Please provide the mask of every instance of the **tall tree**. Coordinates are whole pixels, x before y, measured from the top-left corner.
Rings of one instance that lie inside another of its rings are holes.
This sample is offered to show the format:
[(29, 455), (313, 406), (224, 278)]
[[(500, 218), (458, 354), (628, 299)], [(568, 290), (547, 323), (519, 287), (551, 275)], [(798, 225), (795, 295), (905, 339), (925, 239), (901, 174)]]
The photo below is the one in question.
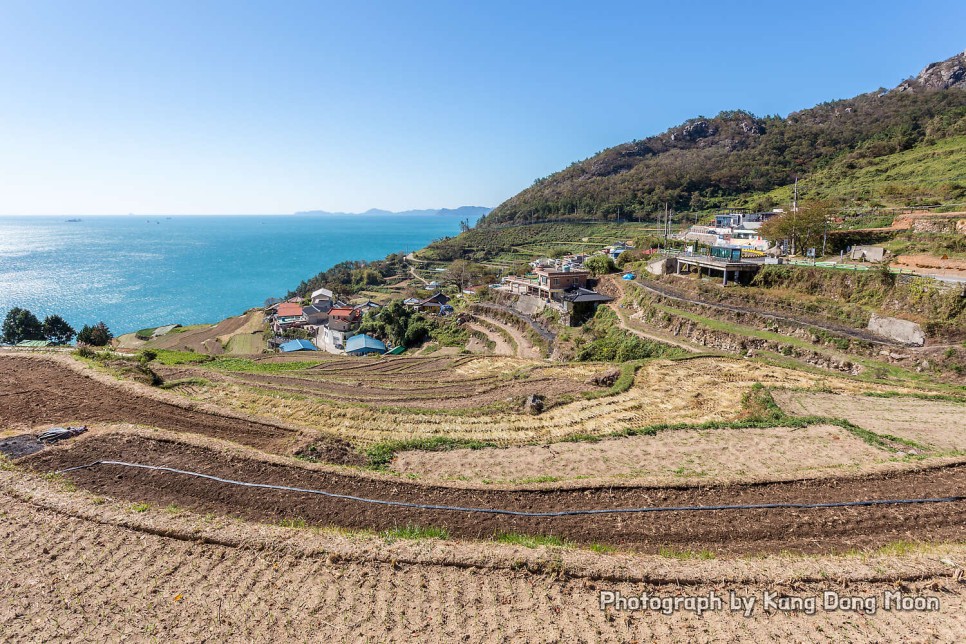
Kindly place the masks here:
[(53, 344), (61, 345), (69, 343), (76, 335), (76, 331), (59, 315), (49, 315), (44, 319), (42, 327), (45, 338)]
[(8, 312), (3, 323), (2, 332), (3, 341), (10, 344), (15, 344), (27, 340), (44, 340), (44, 335), (42, 325), (38, 318), (28, 310), (16, 306)]

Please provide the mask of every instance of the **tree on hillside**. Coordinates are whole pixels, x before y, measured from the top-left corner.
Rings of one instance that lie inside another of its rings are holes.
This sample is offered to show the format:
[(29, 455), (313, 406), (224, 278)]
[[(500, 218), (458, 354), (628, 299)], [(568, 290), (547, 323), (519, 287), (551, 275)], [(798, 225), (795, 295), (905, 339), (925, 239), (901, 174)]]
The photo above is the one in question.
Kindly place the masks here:
[(423, 342), (429, 334), (429, 326), (426, 320), (414, 310), (404, 305), (398, 300), (394, 300), (384, 307), (366, 314), (360, 326), (360, 333), (367, 333), (388, 341), (395, 345), (410, 347), (415, 346)]
[(584, 261), (583, 266), (592, 272), (595, 276), (609, 273), (617, 270), (613, 260), (609, 256), (602, 254), (596, 254)]
[(58, 345), (68, 344), (76, 335), (76, 331), (59, 315), (49, 315), (44, 319), (42, 327), (45, 338), (52, 343)]
[(16, 306), (8, 312), (2, 325), (2, 338), (5, 343), (14, 344), (27, 340), (44, 340), (44, 335), (42, 325), (38, 318), (28, 310)]
[(809, 248), (819, 248), (830, 217), (835, 212), (835, 205), (828, 201), (812, 201), (804, 204), (794, 211), (770, 219), (761, 226), (760, 232), (762, 236), (770, 242), (777, 245), (784, 241), (788, 241), (788, 253), (793, 254), (802, 254)]
[(441, 280), (445, 283), (455, 285), (461, 289), (495, 279), (495, 273), (490, 269), (482, 265), (463, 260), (454, 260), (441, 275)]
[(93, 326), (85, 325), (77, 336), (78, 343), (94, 346), (105, 346), (113, 339), (113, 335), (105, 323), (102, 321)]

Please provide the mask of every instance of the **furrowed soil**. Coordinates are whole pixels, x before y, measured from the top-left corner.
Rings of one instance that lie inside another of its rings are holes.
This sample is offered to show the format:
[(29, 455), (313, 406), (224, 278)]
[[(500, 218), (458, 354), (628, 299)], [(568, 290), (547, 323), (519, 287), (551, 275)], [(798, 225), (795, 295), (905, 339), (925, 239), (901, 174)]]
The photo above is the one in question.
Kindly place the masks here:
[[(559, 548), (531, 550), (501, 546), (448, 545), (435, 540), (388, 543), (376, 537), (351, 537), (266, 526), (239, 525), (201, 517), (182, 510), (151, 509), (137, 514), (115, 502), (56, 491), (43, 482), (31, 482), (32, 491), (14, 490), (6, 477), (0, 497), (0, 639), (7, 641), (237, 641), (254, 642), (313, 641), (569, 641), (578, 642), (683, 641), (958, 641), (966, 629), (966, 588), (940, 560), (963, 563), (966, 553), (955, 549), (911, 556), (909, 564), (897, 564), (894, 557), (875, 556), (869, 559), (682, 561), (658, 556), (632, 560), (623, 555), (583, 555)], [(798, 596), (816, 596), (829, 589), (844, 595), (871, 596), (897, 590), (940, 597), (941, 609), (935, 612), (878, 612), (868, 615), (853, 611), (805, 613), (757, 610), (750, 619), (726, 609), (698, 616), (684, 610), (665, 616), (655, 612), (621, 612), (599, 609), (599, 591), (616, 589), (629, 597), (647, 593), (665, 597), (733, 592), (761, 597), (763, 590)], [(557, 570), (528, 572), (527, 565), (538, 560), (558, 566)], [(574, 565), (591, 556), (598, 565)]]
[[(745, 510), (611, 514), (589, 516), (526, 517), (385, 506), (304, 493), (239, 486), (178, 474), (104, 464), (63, 474), (76, 485), (94, 493), (162, 507), (167, 505), (273, 523), (294, 518), (316, 525), (382, 530), (407, 525), (443, 527), (454, 537), (487, 539), (504, 532), (554, 536), (578, 543), (604, 543), (653, 552), (664, 546), (726, 553), (807, 552), (824, 553), (879, 546), (899, 540), (960, 540), (966, 537), (966, 502), (824, 509)], [(703, 487), (590, 486), (541, 489), (474, 489), (426, 485), (338, 471), (310, 464), (287, 464), (198, 445), (129, 434), (94, 434), (19, 460), (20, 464), (47, 473), (103, 460), (166, 466), (240, 481), (315, 489), (367, 498), (409, 503), (546, 512), (580, 509), (701, 506), (773, 503), (818, 503), (862, 500), (943, 497), (966, 494), (966, 464), (857, 477), (845, 481), (824, 479), (744, 485), (710, 485)]]
[[(160, 426), (170, 430), (219, 438), (270, 452), (287, 452), (298, 441), (299, 432), (285, 427), (189, 409), (145, 396), (139, 396), (133, 390), (111, 385), (72, 369), (54, 360), (0, 355), (0, 427), (25, 429), (56, 424), (103, 422), (122, 422)], [(321, 456), (333, 462), (357, 462), (361, 460), (346, 444), (326, 443), (319, 446)]]

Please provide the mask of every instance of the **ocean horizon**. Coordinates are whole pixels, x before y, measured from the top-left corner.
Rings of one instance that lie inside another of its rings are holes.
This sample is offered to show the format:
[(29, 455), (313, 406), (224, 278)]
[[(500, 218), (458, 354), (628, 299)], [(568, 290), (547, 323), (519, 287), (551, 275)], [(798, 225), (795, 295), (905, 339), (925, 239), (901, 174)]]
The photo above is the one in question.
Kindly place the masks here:
[(0, 216), (0, 315), (17, 306), (28, 309), (41, 318), (58, 313), (77, 329), (103, 320), (116, 335), (165, 324), (213, 323), (263, 304), (267, 298), (283, 296), (301, 282), (344, 260), (378, 260), (391, 253), (417, 250), (436, 238), (458, 234), (460, 217), (451, 215), (406, 215), (329, 214), (323, 215), (200, 215)]

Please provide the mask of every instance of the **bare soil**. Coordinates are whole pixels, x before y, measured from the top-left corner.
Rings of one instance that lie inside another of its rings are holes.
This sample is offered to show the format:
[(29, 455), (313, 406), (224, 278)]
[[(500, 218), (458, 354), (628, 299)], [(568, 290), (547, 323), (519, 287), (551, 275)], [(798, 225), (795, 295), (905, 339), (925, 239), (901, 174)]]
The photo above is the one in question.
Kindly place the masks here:
[(900, 397), (884, 398), (815, 392), (785, 391), (775, 391), (772, 395), (786, 413), (798, 415), (817, 415), (844, 418), (857, 425), (880, 434), (888, 434), (914, 441), (941, 450), (966, 451), (966, 405), (958, 403)]
[[(154, 508), (136, 513), (119, 502), (52, 490), (51, 485), (31, 480), (26, 497), (5, 479), (0, 501), (0, 638), (6, 641), (306, 641), (567, 641), (582, 642), (677, 641), (712, 642), (830, 640), (855, 642), (961, 640), (966, 627), (966, 585), (954, 581), (955, 569), (939, 561), (964, 562), (963, 552), (955, 549), (908, 557), (909, 564), (895, 557), (702, 561), (681, 561), (671, 558), (581, 554), (562, 549), (487, 547), (430, 541), (387, 542), (374, 537), (351, 537), (310, 531), (224, 522), (181, 510)], [(765, 590), (794, 595), (819, 595), (827, 589), (850, 595), (872, 595), (897, 589), (941, 597), (940, 612), (820, 612), (813, 616), (790, 612), (757, 612), (751, 619), (726, 611), (694, 615), (600, 611), (597, 603), (599, 590), (618, 590), (630, 596), (646, 592), (666, 596), (734, 592), (760, 596)], [(573, 566), (592, 557), (593, 564)]]
[(443, 452), (408, 451), (397, 454), (391, 466), (395, 472), (413, 474), (426, 481), (525, 482), (529, 480), (622, 479), (648, 485), (673, 485), (685, 482), (722, 482), (783, 480), (821, 476), (836, 476), (871, 469), (894, 458), (894, 453), (873, 447), (838, 426), (821, 425), (804, 428), (764, 428), (667, 431), (654, 435), (607, 439), (591, 443), (557, 443), (550, 445), (475, 450), (461, 449)]
[[(801, 510), (742, 510), (711, 512), (672, 512), (540, 518), (393, 507), (309, 494), (236, 486), (183, 475), (107, 465), (65, 473), (76, 485), (95, 493), (163, 507), (172, 504), (189, 509), (269, 522), (297, 517), (313, 525), (382, 530), (411, 524), (444, 527), (454, 537), (487, 539), (504, 532), (557, 536), (578, 543), (607, 543), (652, 553), (664, 546), (724, 553), (803, 552), (825, 553), (887, 544), (899, 540), (956, 540), (966, 538), (966, 502)], [(808, 503), (880, 499), (943, 497), (966, 492), (966, 464), (851, 478), (847, 482), (823, 479), (743, 485), (711, 485), (700, 487), (595, 486), (534, 489), (475, 489), (427, 485), (337, 471), (309, 464), (286, 464), (197, 445), (127, 434), (93, 434), (23, 459), (19, 463), (46, 473), (105, 459), (165, 466), (237, 480), (324, 490), (363, 497), (423, 504), (508, 509), (536, 512), (605, 508), (670, 507), (791, 502)]]
[[(270, 452), (285, 453), (292, 449), (299, 439), (299, 432), (286, 427), (189, 409), (135, 393), (133, 388), (115, 387), (50, 360), (9, 355), (2, 355), (0, 359), (0, 416), (0, 429), (26, 429), (61, 424), (116, 421), (163, 427), (170, 430), (220, 438)], [(362, 459), (346, 444), (333, 442), (325, 455), (334, 462), (357, 462)]]

